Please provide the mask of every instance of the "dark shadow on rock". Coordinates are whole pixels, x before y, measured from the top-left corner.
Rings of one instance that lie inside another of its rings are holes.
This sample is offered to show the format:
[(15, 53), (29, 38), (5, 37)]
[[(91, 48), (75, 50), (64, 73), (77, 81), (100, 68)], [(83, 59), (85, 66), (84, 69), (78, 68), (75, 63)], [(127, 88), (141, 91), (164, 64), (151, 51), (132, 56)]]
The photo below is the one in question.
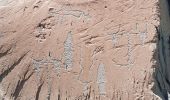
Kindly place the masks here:
[(153, 74), (154, 81), (154, 85), (152, 89), (153, 92), (161, 98), (163, 99), (161, 100), (168, 100), (168, 96), (167, 91), (165, 88), (165, 84), (164, 82), (166, 75), (165, 77), (165, 72), (163, 71), (164, 69), (161, 62), (160, 55), (161, 57), (160, 51), (163, 51), (161, 50), (165, 48), (159, 48), (163, 46), (159, 46), (162, 45), (160, 41), (164, 40), (163, 39), (161, 35), (160, 30), (157, 26), (156, 28), (157, 32), (157, 36), (155, 37), (156, 39), (157, 47), (155, 51), (153, 56), (153, 60), (157, 62), (153, 65), (153, 67), (155, 70)]
[(170, 92), (170, 0), (159, 0), (160, 14), (160, 26), (158, 27), (156, 27), (157, 33), (157, 50), (156, 50), (154, 55), (153, 56), (153, 60), (155, 60), (158, 62), (153, 66), (155, 69), (155, 71), (153, 75), (154, 79), (154, 83), (155, 83), (153, 88), (152, 89), (154, 93), (164, 100), (168, 100), (170, 99), (168, 95)]

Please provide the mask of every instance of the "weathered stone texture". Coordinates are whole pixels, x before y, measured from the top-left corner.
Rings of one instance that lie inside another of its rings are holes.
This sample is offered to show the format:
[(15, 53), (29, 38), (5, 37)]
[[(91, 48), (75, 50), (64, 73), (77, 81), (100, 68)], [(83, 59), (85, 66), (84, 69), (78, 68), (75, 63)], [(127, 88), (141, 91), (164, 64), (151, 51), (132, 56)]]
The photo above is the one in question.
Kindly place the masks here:
[(156, 62), (153, 56), (156, 50), (157, 34), (155, 26), (159, 26), (158, 7), (158, 0), (0, 0), (0, 97), (8, 100), (158, 100), (158, 98), (151, 90), (154, 84), (154, 80), (152, 76), (154, 72), (154, 66)]

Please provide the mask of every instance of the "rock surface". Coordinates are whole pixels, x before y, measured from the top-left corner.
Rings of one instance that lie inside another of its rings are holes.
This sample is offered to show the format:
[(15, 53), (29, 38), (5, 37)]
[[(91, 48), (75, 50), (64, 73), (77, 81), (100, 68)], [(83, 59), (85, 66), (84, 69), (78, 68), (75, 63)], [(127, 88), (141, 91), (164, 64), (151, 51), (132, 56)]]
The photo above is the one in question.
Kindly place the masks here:
[(159, 97), (154, 94), (152, 90), (154, 83), (153, 74), (155, 71), (156, 61), (155, 56), (157, 45), (157, 31), (155, 27), (160, 26), (158, 0), (0, 0), (0, 99), (3, 100), (159, 100)]

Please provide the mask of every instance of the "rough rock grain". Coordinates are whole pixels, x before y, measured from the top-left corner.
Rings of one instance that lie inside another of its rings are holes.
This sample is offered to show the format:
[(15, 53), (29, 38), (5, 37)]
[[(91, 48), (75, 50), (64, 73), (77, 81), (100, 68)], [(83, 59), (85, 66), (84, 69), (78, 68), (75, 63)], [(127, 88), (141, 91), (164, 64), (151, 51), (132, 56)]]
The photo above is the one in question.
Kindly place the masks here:
[(160, 24), (158, 8), (158, 0), (0, 0), (0, 97), (3, 100), (157, 100), (160, 98), (154, 94), (152, 90), (154, 83), (153, 74), (155, 70), (156, 60), (154, 56), (157, 46), (157, 32), (156, 28)]

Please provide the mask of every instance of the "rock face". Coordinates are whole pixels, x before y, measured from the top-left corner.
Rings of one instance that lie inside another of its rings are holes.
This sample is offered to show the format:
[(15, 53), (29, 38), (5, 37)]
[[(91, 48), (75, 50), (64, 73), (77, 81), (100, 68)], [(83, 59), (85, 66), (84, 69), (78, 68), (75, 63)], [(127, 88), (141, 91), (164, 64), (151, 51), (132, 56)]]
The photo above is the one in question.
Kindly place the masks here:
[[(163, 99), (167, 100), (169, 82), (167, 77), (170, 76), (168, 72), (169, 58), (168, 46), (165, 46), (166, 50), (161, 47), (159, 37), (158, 32), (165, 38), (170, 38), (161, 34), (170, 32), (169, 23), (169, 18), (167, 21), (166, 19), (168, 15), (168, 5), (166, 0), (161, 0), (160, 2), (157, 0), (0, 0), (0, 100), (159, 100), (159, 96)], [(167, 85), (166, 91), (163, 85), (161, 84), (166, 83), (160, 79), (166, 80)], [(159, 24), (163, 31), (159, 31)], [(159, 14), (163, 18), (159, 20)], [(162, 77), (160, 73), (165, 73)], [(159, 4), (161, 9), (159, 11)], [(166, 54), (167, 56), (163, 61)], [(156, 93), (155, 95), (152, 90)], [(158, 51), (160, 52), (158, 56)], [(165, 59), (167, 59), (165, 64)], [(163, 70), (167, 72), (162, 72)]]

